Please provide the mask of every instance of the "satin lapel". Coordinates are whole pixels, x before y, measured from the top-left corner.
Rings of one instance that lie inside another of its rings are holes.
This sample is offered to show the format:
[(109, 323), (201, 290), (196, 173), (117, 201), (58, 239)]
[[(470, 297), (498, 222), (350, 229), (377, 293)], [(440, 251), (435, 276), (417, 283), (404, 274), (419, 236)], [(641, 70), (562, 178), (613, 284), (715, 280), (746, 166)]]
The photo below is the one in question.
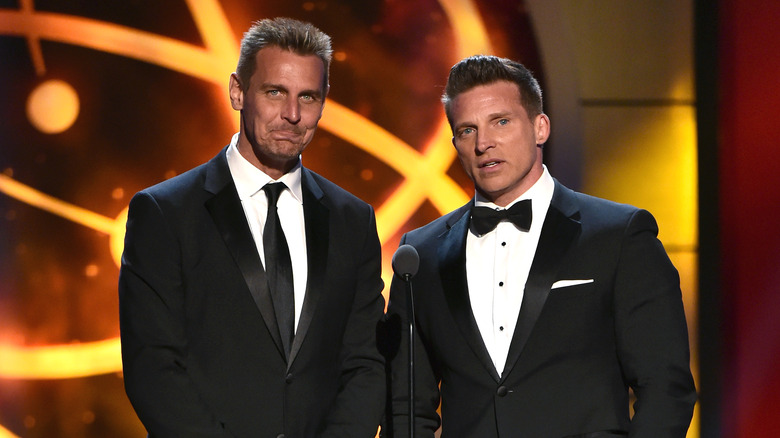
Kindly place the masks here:
[(327, 267), (329, 234), (329, 210), (322, 202), (323, 193), (304, 167), (302, 177), (303, 205), (307, 247), (308, 276), (305, 296), (288, 363), (288, 370), (296, 357), (308, 331), (315, 311), (323, 292), (325, 285), (325, 275)]
[(229, 172), (223, 150), (215, 159), (210, 162), (205, 187), (215, 195), (206, 201), (205, 205), (233, 258), (240, 270), (253, 299), (281, 355), (284, 356), (283, 349), (264, 270), (235, 187)]
[(517, 361), (537, 321), (548, 296), (564, 256), (581, 230), (577, 211), (572, 201), (571, 191), (556, 182), (555, 194), (544, 223), (536, 253), (529, 274), (525, 289), (522, 303), (503, 374), (504, 378), (509, 375), (511, 370)]
[[(463, 213), (452, 225), (449, 230), (442, 235), (443, 240), (438, 253), (440, 274), (442, 287), (450, 311), (457, 325), (470, 347), (483, 365), (497, 382), (500, 378), (490, 357), (482, 338), (472, 311), (467, 284), (465, 251), (470, 212), (470, 207), (462, 207)], [(473, 204), (472, 200), (469, 205)]]

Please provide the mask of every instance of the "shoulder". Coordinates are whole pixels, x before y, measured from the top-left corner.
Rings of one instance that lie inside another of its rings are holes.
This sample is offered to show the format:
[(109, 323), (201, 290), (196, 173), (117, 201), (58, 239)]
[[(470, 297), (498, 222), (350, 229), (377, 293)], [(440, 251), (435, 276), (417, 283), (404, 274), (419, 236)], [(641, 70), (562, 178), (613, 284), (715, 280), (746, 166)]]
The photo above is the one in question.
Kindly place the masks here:
[(406, 233), (405, 239), (410, 242), (420, 241), (437, 238), (451, 229), (460, 220), (468, 217), (472, 205), (474, 201), (472, 199), (462, 206), (438, 218), (423, 226)]
[(370, 205), (350, 192), (315, 172), (305, 167), (302, 170), (302, 184), (304, 189), (309, 191), (312, 195), (326, 203), (331, 207), (338, 208), (347, 208), (370, 209)]
[(131, 200), (130, 205), (131, 210), (145, 203), (151, 202), (164, 210), (168, 208), (178, 209), (183, 208), (185, 204), (201, 198), (198, 194), (204, 192), (203, 188), (205, 179), (205, 164), (204, 164), (161, 182), (144, 189), (135, 194)]
[(653, 229), (657, 229), (657, 224), (652, 214), (646, 210), (626, 203), (621, 203), (575, 191), (564, 186), (557, 181), (551, 207), (559, 210), (564, 214), (578, 220), (584, 227), (595, 228), (626, 228), (632, 224), (636, 224)]
[(215, 192), (226, 184), (232, 182), (224, 149), (209, 161), (176, 176), (148, 187), (136, 193), (131, 202), (131, 206), (143, 199), (153, 199), (157, 204), (179, 207), (188, 202), (203, 202), (203, 197), (208, 195), (208, 191)]
[(164, 196), (167, 194), (174, 194), (188, 191), (196, 186), (203, 187), (203, 183), (205, 176), (205, 163), (185, 172), (146, 188), (142, 192), (157, 196)]

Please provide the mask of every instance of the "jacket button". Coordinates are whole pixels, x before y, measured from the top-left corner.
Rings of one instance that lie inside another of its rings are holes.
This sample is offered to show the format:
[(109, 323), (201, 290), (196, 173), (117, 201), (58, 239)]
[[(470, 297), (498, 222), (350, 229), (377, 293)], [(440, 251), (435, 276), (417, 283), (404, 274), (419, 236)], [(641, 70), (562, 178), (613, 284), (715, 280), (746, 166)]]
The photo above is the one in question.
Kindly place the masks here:
[(285, 434), (280, 434), (275, 438), (285, 438)]
[(503, 397), (507, 395), (508, 393), (508, 389), (504, 386), (499, 386), (496, 393), (499, 397)]
[[(293, 380), (293, 376), (292, 373), (288, 373), (285, 378), (285, 382), (289, 384), (290, 382), (291, 384)], [(284, 438), (283, 435), (280, 435), (280, 438)]]

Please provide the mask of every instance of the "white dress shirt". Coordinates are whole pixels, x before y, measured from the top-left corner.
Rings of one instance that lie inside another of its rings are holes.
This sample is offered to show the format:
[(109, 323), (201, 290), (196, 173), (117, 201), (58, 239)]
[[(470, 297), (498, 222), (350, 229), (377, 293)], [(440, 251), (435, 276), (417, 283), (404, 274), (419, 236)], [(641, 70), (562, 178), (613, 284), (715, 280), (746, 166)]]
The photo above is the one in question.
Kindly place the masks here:
[[(480, 236), (471, 229), (467, 235), (466, 248), (466, 268), (470, 302), (482, 338), (499, 375), (503, 372), (522, 302), (525, 286), (537, 247), (543, 223), (551, 201), (554, 189), (554, 181), (545, 166), (543, 174), (531, 188), (505, 208), (510, 207), (520, 200), (532, 199), (532, 222), (529, 232), (520, 231), (512, 222), (503, 221), (492, 231)], [(498, 209), (502, 209), (476, 193), (475, 205)]]
[(265, 265), (262, 235), (267, 215), (268, 202), (266, 194), (262, 189), (266, 184), (273, 182), (282, 182), (288, 187), (281, 192), (277, 204), (277, 209), (283, 231), (289, 248), (293, 271), (294, 302), (295, 310), (295, 328), (297, 328), (307, 285), (307, 253), (301, 182), (301, 161), (289, 172), (276, 181), (253, 165), (241, 155), (237, 148), (238, 134), (235, 134), (226, 152), (228, 165), (233, 179), (261, 261)]

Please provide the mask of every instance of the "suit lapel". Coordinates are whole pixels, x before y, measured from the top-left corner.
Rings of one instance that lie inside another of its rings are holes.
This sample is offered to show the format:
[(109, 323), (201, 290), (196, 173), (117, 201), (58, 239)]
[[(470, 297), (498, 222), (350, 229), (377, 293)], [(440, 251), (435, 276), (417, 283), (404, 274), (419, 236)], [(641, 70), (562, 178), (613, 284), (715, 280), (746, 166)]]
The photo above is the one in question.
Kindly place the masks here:
[(468, 344), (483, 365), (494, 379), (498, 382), (500, 378), (485, 346), (472, 311), (469, 296), (467, 282), (465, 253), (470, 211), (473, 204), (473, 200), (460, 209), (459, 213), (453, 215), (451, 221), (448, 225), (449, 229), (441, 236), (443, 240), (438, 252), (440, 274), (442, 287), (449, 309)]
[(511, 343), (503, 376), (506, 378), (519, 357), (543, 308), (559, 269), (564, 256), (581, 230), (577, 208), (574, 199), (573, 193), (556, 181), (554, 195), (544, 222), (537, 249), (528, 277), (516, 326)]
[(217, 156), (209, 162), (206, 176), (205, 189), (215, 195), (206, 201), (205, 205), (241, 273), (255, 303), (261, 314), (266, 326), (280, 353), (284, 356), (279, 330), (274, 313), (265, 273), (252, 236), (234, 183), (231, 177), (223, 149)]
[(306, 168), (302, 168), (302, 185), (304, 218), (306, 234), (308, 274), (305, 297), (301, 312), (288, 363), (288, 370), (296, 357), (308, 331), (315, 311), (323, 292), (328, 255), (329, 227), (329, 209), (322, 203), (323, 193)]

